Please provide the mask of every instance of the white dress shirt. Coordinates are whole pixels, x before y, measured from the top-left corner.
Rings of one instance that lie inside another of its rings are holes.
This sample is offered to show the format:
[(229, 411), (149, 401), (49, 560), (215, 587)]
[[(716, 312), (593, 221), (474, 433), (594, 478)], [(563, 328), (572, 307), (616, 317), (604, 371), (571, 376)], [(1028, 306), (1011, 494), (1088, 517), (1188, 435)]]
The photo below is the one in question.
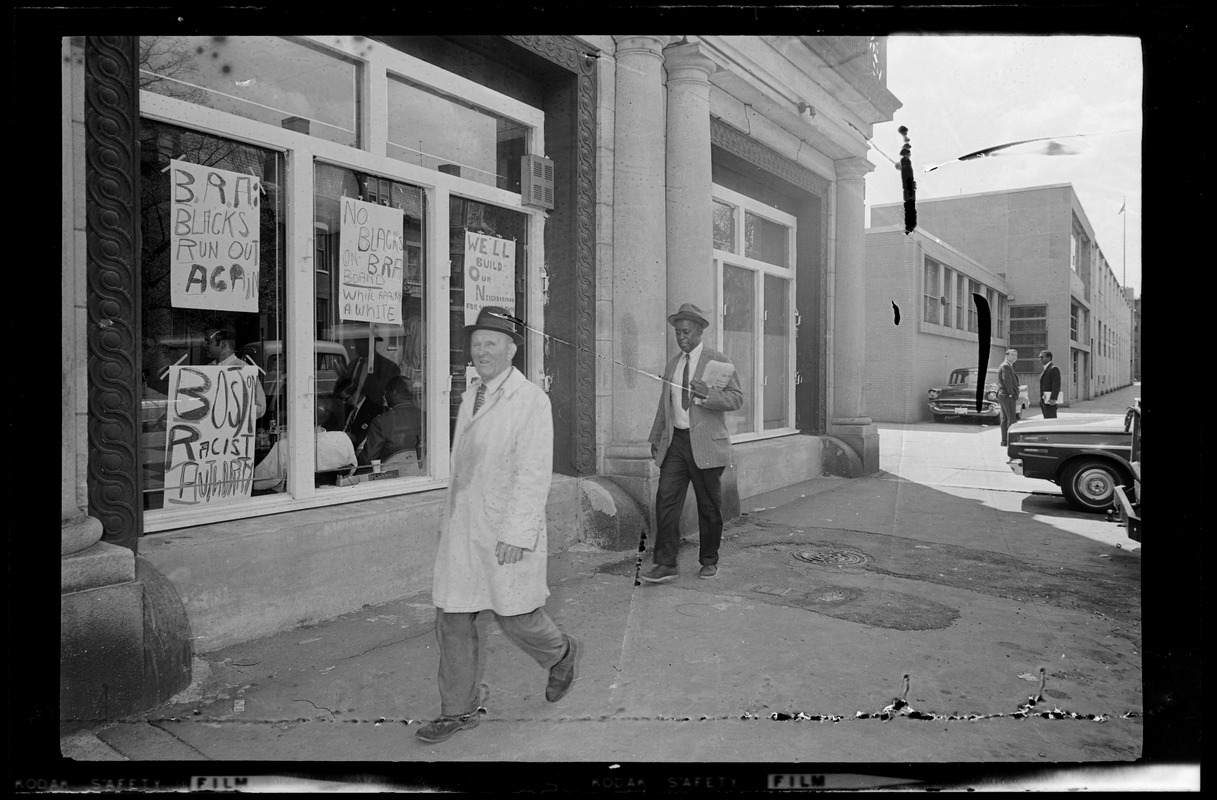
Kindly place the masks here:
[[(670, 391), (673, 424), (676, 429), (688, 430), (690, 426), (689, 413), (682, 405), (682, 395), (683, 391), (681, 383), (686, 359), (688, 359), (690, 383), (696, 374), (699, 361), (703, 347), (700, 343), (690, 352), (683, 355), (682, 360), (678, 361), (672, 380)], [(699, 398), (694, 397), (690, 388), (691, 403), (697, 402)]]

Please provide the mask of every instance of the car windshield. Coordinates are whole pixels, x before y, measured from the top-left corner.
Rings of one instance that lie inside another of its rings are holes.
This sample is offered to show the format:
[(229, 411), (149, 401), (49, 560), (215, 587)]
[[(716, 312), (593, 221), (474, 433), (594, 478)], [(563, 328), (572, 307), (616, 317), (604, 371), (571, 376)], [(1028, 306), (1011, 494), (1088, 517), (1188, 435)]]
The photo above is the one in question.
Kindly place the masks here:
[[(949, 386), (968, 386), (975, 387), (977, 383), (976, 377), (979, 371), (975, 369), (960, 369), (952, 372), (949, 381)], [(997, 383), (997, 369), (991, 369), (987, 371), (987, 379), (986, 383)]]

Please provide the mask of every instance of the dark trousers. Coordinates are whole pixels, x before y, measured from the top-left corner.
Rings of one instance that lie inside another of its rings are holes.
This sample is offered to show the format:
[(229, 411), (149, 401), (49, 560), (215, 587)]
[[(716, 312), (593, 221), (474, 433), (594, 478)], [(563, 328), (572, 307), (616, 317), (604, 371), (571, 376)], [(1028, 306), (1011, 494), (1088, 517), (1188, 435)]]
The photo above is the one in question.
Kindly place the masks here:
[(653, 558), (655, 564), (676, 568), (680, 539), (679, 524), (689, 484), (692, 483), (698, 510), (700, 548), (699, 560), (702, 565), (716, 565), (723, 527), (720, 480), (724, 467), (700, 469), (696, 466), (691, 446), (689, 431), (674, 428), (672, 439), (661, 466), (655, 506), (657, 527)]
[(1001, 441), (1004, 446), (1007, 443), (1008, 429), (1015, 421), (1015, 417), (1017, 413), (1018, 398), (1001, 396), (999, 399), (999, 404), (1001, 411), (1000, 419), (1001, 437)]
[(1041, 401), (1040, 404), (1040, 408), (1044, 419), (1050, 419), (1057, 418), (1057, 404), (1047, 404)]
[[(436, 633), (440, 649), (439, 682), (442, 715), (452, 717), (472, 713), (476, 710), (477, 689), (485, 670), (485, 643), (479, 637), (475, 620), (480, 612), (446, 612), (437, 608)], [(492, 612), (506, 636), (547, 670), (559, 662), (566, 653), (566, 637), (542, 607), (526, 614), (506, 616)]]

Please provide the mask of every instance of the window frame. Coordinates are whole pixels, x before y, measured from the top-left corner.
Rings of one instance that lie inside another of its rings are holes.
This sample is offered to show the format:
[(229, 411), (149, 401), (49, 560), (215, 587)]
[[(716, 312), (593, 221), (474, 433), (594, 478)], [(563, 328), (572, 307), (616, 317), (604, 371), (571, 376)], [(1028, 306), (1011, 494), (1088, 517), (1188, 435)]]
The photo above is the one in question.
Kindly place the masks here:
[[(729, 264), (753, 273), (753, 290), (756, 301), (753, 331), (753, 346), (757, 373), (751, 397), (746, 396), (743, 401), (756, 409), (755, 430), (731, 435), (732, 443), (761, 440), (799, 433), (795, 425), (795, 382), (794, 377), (795, 349), (799, 319), (796, 305), (797, 217), (767, 205), (756, 199), (713, 183), (711, 198), (732, 206), (734, 218), (734, 251), (719, 250), (713, 243), (713, 230), (706, 232), (711, 236), (715, 286), (715, 323), (719, 332), (723, 330), (725, 310), (724, 265)], [(776, 429), (764, 429), (764, 392), (767, 379), (764, 373), (764, 279), (767, 274), (787, 280), (786, 311), (790, 326), (786, 350), (786, 361), (790, 369), (786, 393), (784, 415), (790, 424)], [(745, 256), (744, 218), (745, 211), (787, 228), (787, 253), (789, 266), (785, 267)]]
[[(202, 505), (186, 509), (150, 509), (144, 512), (144, 532), (149, 533), (444, 488), (449, 482), (449, 309), (448, 236), (449, 198), (454, 195), (524, 213), (528, 232), (526, 284), (539, 287), (544, 259), (545, 211), (525, 205), (519, 194), (401, 161), (387, 155), (387, 88), (389, 71), (531, 127), (525, 152), (540, 156), (544, 141), (544, 112), (378, 42), (372, 49), (357, 47), (351, 37), (278, 37), (307, 40), (315, 46), (361, 62), (361, 83), (357, 90), (363, 146), (352, 147), (141, 89), (140, 116), (152, 121), (179, 126), (284, 154), (284, 219), (285, 339), (298, 345), (288, 349), (289, 447), (288, 486), (282, 495), (259, 497), (228, 504)], [(425, 194), (428, 212), (425, 250), (427, 345), (427, 379), (430, 390), (427, 409), (428, 475), (391, 481), (372, 481), (334, 491), (319, 491), (313, 486), (315, 437), (313, 427), (290, 422), (311, 419), (316, 366), (312, 344), (316, 327), (314, 280), (314, 166), (319, 161), (419, 186)], [(540, 337), (528, 337), (528, 379), (543, 386), (543, 344)], [(544, 297), (535, 291), (526, 298), (529, 323), (543, 329)]]

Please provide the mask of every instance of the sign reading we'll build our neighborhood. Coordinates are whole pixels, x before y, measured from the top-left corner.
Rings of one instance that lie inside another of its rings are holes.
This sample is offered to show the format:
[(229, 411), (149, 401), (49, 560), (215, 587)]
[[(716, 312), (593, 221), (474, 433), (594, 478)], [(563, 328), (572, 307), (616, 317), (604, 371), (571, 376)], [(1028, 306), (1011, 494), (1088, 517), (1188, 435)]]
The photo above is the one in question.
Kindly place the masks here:
[(515, 241), (470, 231), (466, 231), (464, 259), (464, 291), (465, 325), (475, 324), (481, 308), (489, 305), (502, 307), (515, 312)]

